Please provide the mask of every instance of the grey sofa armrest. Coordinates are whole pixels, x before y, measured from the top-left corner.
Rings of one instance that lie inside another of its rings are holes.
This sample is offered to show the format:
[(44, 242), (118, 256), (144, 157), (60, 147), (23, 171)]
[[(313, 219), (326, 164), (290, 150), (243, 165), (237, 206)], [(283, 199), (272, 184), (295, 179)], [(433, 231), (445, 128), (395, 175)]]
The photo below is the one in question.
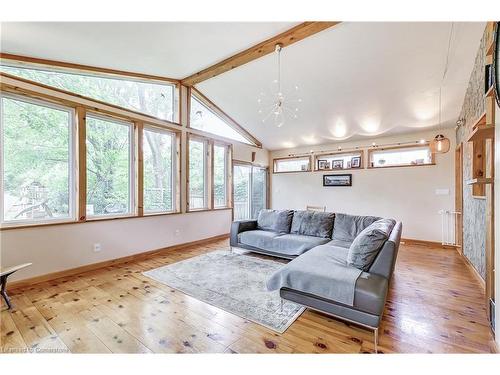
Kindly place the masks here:
[(230, 237), (230, 246), (237, 246), (238, 242), (238, 234), (242, 232), (252, 230), (256, 230), (257, 228), (257, 220), (243, 220), (241, 221), (234, 221), (231, 226)]
[(401, 238), (402, 228), (402, 222), (397, 222), (392, 231), (388, 240), (384, 244), (382, 248), (369, 269), (369, 273), (373, 273), (384, 277), (389, 280), (391, 279), (394, 269)]

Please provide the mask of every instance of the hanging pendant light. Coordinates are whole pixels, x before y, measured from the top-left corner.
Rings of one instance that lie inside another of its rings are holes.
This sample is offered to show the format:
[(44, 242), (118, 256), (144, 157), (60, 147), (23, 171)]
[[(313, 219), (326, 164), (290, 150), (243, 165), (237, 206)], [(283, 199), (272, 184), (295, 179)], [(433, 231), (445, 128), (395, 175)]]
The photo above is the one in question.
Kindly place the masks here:
[(296, 85), (293, 93), (287, 93), (286, 100), (283, 92), (281, 76), (281, 58), (282, 44), (276, 44), (275, 51), (277, 58), (277, 79), (274, 80), (275, 88), (270, 96), (262, 92), (257, 101), (259, 105), (258, 113), (264, 116), (262, 120), (263, 123), (269, 122), (273, 122), (276, 127), (282, 127), (285, 123), (287, 119), (298, 120), (299, 104), (303, 101), (297, 95), (299, 89)]
[[(432, 153), (436, 154), (437, 153), (447, 153), (450, 149), (450, 140), (442, 134), (438, 134), (430, 143), (430, 148)], [(442, 88), (446, 75), (448, 69), (449, 57), (452, 36), (453, 32), (454, 25), (452, 22), (451, 26), (449, 38), (447, 54), (446, 58), (445, 67), (442, 79), (439, 90), (439, 119), (438, 126), (441, 126), (442, 98)]]
[(431, 141), (430, 145), (432, 154), (433, 153), (445, 153), (449, 151), (450, 147), (450, 140), (443, 135), (439, 134)]

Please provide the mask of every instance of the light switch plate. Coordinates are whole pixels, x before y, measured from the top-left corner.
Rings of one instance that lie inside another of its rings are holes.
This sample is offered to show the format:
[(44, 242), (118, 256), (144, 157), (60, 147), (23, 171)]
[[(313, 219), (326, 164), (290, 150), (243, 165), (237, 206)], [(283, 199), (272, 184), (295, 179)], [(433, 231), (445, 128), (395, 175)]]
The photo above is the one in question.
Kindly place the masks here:
[(436, 195), (449, 195), (450, 193), (449, 189), (436, 189), (435, 192)]

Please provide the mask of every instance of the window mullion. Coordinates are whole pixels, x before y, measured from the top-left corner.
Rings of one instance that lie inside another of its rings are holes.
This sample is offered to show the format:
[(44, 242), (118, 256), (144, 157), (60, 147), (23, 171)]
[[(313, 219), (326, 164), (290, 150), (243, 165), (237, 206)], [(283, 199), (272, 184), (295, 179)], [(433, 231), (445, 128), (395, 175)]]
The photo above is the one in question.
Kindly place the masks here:
[(87, 168), (86, 164), (87, 159), (86, 140), (86, 112), (84, 107), (76, 107), (76, 118), (78, 133), (77, 137), (78, 141), (78, 191), (77, 195), (78, 199), (78, 221), (86, 221), (87, 190)]
[(136, 171), (135, 176), (135, 184), (134, 184), (136, 192), (136, 212), (138, 216), (144, 216), (144, 157), (143, 148), (144, 126), (145, 125), (141, 122), (138, 121), (134, 123), (135, 143), (135, 167)]
[(215, 181), (214, 180), (214, 143), (212, 139), (206, 142), (207, 146), (206, 160), (207, 170), (207, 195), (208, 199), (207, 206), (208, 209), (214, 209), (214, 196), (215, 192), (214, 185)]

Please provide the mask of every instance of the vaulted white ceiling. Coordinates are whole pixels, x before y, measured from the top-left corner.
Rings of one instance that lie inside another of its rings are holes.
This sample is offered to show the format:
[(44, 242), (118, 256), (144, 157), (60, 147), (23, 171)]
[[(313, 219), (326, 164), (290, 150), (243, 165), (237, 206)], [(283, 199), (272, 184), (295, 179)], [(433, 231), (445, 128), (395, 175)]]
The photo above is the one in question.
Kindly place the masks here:
[[(451, 23), (354, 23), (346, 22), (282, 49), (282, 74), (284, 95), (289, 98), (296, 84), (299, 88), (298, 94), (302, 100), (296, 120), (288, 119), (281, 129), (268, 122), (263, 124), (257, 100), (262, 93), (269, 95), (272, 82), (276, 77), (276, 56), (272, 54), (201, 83), (197, 87), (221, 108), (261, 141), (266, 148), (277, 149), (377, 136), (439, 127), (438, 114), (438, 95), (446, 59)], [(294, 23), (193, 23), (2, 23), (0, 48), (3, 52), (176, 78), (183, 78), (292, 27)], [(450, 51), (448, 71), (442, 90), (442, 124), (447, 127), (454, 126), (459, 114), (485, 23), (455, 23)]]
[(215, 22), (78, 22), (71, 23), (47, 22), (2, 22), (0, 30), (1, 39), (0, 48), (2, 52), (101, 67), (162, 76), (178, 79), (184, 78), (292, 27), (297, 23), (248, 22), (233, 23)]
[[(385, 134), (386, 135), (438, 127), (439, 89), (445, 66), (451, 23), (343, 23), (283, 49), (282, 54), (282, 76), (284, 97), (294, 94), (294, 85), (298, 85), (302, 102), (295, 106), (300, 110), (298, 119), (287, 119), (283, 127), (278, 128), (271, 122), (262, 123), (263, 114), (258, 113), (260, 107), (257, 101), (261, 92), (270, 94), (269, 86), (276, 77), (276, 55), (270, 55), (199, 84), (198, 88), (256, 137), (269, 149), (279, 149), (305, 145), (331, 143), (349, 138), (353, 140)], [(458, 118), (485, 23), (455, 23), (450, 50), (449, 65), (442, 91), (442, 122), (446, 128), (454, 125)]]

